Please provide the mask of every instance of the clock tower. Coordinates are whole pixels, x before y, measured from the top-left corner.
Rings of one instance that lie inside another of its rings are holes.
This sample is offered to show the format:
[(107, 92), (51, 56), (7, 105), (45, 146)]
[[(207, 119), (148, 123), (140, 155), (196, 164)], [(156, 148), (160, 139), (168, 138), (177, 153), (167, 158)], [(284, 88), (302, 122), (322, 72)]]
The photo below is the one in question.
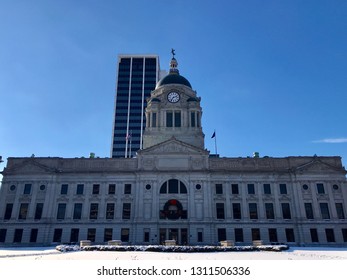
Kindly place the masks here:
[(173, 56), (170, 63), (170, 69), (169, 74), (160, 80), (157, 84), (151, 95), (147, 100), (146, 115), (146, 126), (143, 138), (143, 149), (148, 148), (173, 138), (201, 149), (204, 149), (204, 136), (201, 125), (202, 110), (200, 104), (201, 99), (192, 88), (191, 84), (187, 79), (180, 75), (177, 68), (178, 64), (175, 58), (174, 50), (172, 50)]

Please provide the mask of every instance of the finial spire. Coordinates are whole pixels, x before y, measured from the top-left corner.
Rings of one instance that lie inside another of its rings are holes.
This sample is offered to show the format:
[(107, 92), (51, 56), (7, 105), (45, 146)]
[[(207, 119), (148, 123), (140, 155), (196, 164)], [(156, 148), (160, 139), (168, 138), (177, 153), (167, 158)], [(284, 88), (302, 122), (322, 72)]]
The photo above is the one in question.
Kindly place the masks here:
[(179, 70), (177, 68), (178, 64), (176, 59), (175, 58), (175, 51), (172, 47), (171, 52), (173, 57), (172, 58), (170, 64), (170, 74), (179, 74)]
[(175, 54), (175, 50), (172, 48), (171, 52), (173, 56), (174, 59)]

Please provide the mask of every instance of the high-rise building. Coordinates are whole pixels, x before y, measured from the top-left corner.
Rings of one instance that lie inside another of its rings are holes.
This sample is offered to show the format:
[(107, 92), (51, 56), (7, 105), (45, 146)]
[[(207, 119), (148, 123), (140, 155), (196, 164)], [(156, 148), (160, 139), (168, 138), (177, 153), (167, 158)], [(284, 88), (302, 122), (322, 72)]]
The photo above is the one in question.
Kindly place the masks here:
[(112, 134), (111, 157), (115, 158), (126, 157), (132, 157), (138, 150), (142, 149), (142, 138), (145, 125), (145, 116), (146, 98), (150, 96), (150, 92), (154, 89), (160, 77), (159, 57), (156, 55), (119, 55), (118, 60), (114, 117)]

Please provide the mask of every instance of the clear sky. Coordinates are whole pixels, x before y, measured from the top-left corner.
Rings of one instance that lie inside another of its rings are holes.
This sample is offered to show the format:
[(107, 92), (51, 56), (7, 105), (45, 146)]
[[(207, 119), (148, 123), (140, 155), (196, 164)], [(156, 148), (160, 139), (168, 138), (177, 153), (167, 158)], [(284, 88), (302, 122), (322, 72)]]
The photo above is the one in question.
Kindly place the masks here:
[[(216, 129), (218, 153), (222, 156), (233, 157), (251, 156), (256, 150), (262, 156), (284, 157), (289, 156), (311, 156), (315, 154), (323, 156), (342, 156), (345, 167), (347, 162), (347, 0), (281, 0), (210, 0), (136, 0), (0, 0), (0, 154), (4, 158), (34, 156), (87, 157), (91, 151), (100, 157), (109, 157), (110, 153), (116, 76), (117, 55), (122, 54), (159, 54), (162, 68), (168, 70), (172, 47), (176, 50), (180, 73), (187, 78), (202, 99), (203, 115), (202, 125), (205, 135), (205, 145), (208, 150), (215, 152), (212, 134)], [(5, 165), (6, 161), (0, 165), (0, 171)]]

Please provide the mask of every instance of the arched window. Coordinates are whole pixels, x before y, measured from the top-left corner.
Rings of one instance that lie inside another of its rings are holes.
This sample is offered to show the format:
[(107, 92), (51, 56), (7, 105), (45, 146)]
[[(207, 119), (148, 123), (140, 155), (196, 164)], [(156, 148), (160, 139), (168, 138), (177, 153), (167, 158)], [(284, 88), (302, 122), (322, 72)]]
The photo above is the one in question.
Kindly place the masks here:
[(160, 189), (160, 194), (187, 194), (187, 189), (183, 182), (180, 181), (176, 179), (171, 179), (163, 183)]

